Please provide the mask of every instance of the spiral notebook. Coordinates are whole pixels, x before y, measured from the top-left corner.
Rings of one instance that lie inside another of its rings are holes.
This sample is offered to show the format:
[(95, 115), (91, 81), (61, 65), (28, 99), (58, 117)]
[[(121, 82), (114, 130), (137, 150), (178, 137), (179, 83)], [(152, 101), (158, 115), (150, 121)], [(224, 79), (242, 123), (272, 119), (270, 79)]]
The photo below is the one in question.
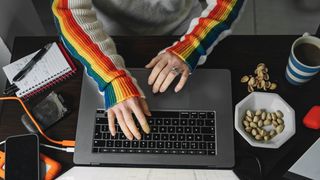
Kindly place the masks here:
[[(19, 81), (14, 83), (17, 87), (16, 96), (26, 99), (39, 93), (51, 87), (57, 83), (64, 80), (76, 72), (76, 67), (66, 52), (61, 44), (53, 43), (49, 50), (47, 52), (27, 74), (24, 78)], [(10, 83), (13, 84), (13, 78), (35, 55), (39, 51), (36, 51), (4, 67), (2, 67)]]

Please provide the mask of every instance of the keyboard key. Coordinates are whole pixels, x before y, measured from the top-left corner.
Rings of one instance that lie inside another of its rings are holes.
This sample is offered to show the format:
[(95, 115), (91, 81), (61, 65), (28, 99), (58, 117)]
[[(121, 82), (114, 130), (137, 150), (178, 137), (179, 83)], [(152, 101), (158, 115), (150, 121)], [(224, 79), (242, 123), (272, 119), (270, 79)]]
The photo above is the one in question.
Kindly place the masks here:
[(113, 153), (117, 153), (118, 151), (118, 149), (110, 149), (110, 152)]
[(106, 147), (114, 147), (114, 141), (110, 140), (107, 140), (106, 143)]
[(199, 155), (205, 155), (205, 151), (203, 150), (199, 150), (195, 152)]
[(164, 125), (171, 125), (171, 120), (169, 119), (164, 119)]
[(199, 112), (199, 118), (205, 119), (206, 117), (206, 113), (204, 112)]
[(140, 141), (140, 147), (143, 148), (147, 148), (147, 142), (145, 141)]
[(215, 113), (213, 112), (207, 112), (207, 118), (215, 118)]
[(157, 143), (156, 142), (157, 148), (164, 148), (164, 142), (158, 142)]
[(125, 135), (126, 134), (120, 133), (119, 135), (119, 139), (124, 140), (126, 140), (127, 139)]
[(101, 132), (107, 132), (108, 130), (108, 126), (106, 125), (102, 125), (101, 128)]
[(201, 127), (201, 133), (204, 134), (213, 134), (215, 132), (215, 128), (213, 127)]
[(102, 139), (102, 133), (98, 132), (95, 132), (94, 139)]
[(163, 126), (160, 126), (159, 131), (161, 133), (166, 133), (167, 131), (167, 127)]
[(184, 133), (191, 133), (192, 132), (191, 127), (185, 127), (184, 129)]
[(103, 135), (102, 134), (102, 139), (107, 140), (111, 138), (111, 134), (109, 133), (102, 133)]
[(202, 149), (206, 149), (207, 145), (206, 147), (207, 143), (205, 142), (200, 142), (199, 144), (199, 148)]
[(182, 149), (188, 149), (190, 146), (190, 142), (182, 142), (181, 146), (182, 144)]
[(205, 125), (208, 126), (214, 126), (215, 124), (214, 120), (212, 119), (209, 119), (205, 120)]
[(96, 113), (99, 114), (104, 114), (105, 112), (105, 110), (99, 109), (101, 110), (97, 110)]
[(174, 148), (177, 149), (181, 148), (181, 142), (174, 142)]
[(194, 150), (190, 150), (189, 149), (188, 154), (195, 154), (195, 151)]
[(204, 140), (205, 141), (215, 141), (215, 136), (213, 135), (205, 135), (203, 136)]
[(115, 141), (115, 147), (122, 147), (122, 141)]
[(194, 119), (189, 119), (189, 125), (191, 126), (195, 126), (196, 124), (196, 120)]
[(169, 139), (169, 135), (167, 134), (161, 134), (161, 140), (163, 141), (167, 141)]
[(197, 119), (197, 126), (203, 126), (204, 124), (204, 120), (200, 119)]
[(169, 154), (169, 150), (162, 150), (161, 152), (164, 154)]
[(177, 154), (179, 152), (176, 150), (170, 150), (169, 153), (172, 154)]
[(196, 142), (191, 142), (190, 145), (191, 149), (198, 149), (198, 143)]
[(168, 118), (179, 118), (179, 112), (165, 111), (152, 111), (151, 114), (152, 112), (152, 117)]
[(108, 124), (108, 122), (107, 118), (97, 117), (96, 120), (96, 124)]
[(100, 148), (99, 151), (101, 153), (106, 153), (110, 152), (110, 149), (106, 148)]
[(151, 133), (158, 133), (158, 126), (151, 126)]
[(103, 140), (94, 140), (94, 147), (105, 147), (105, 141)]
[(150, 125), (154, 125), (155, 124), (155, 120), (151, 118), (149, 119), (148, 120), (148, 124)]
[(156, 125), (163, 125), (163, 120), (161, 119), (156, 119)]
[(136, 152), (139, 153), (144, 153), (144, 150), (140, 149), (137, 149)]
[(176, 133), (183, 133), (183, 127), (176, 127)]
[(181, 150), (180, 149), (179, 154), (187, 154), (187, 151), (185, 150)]
[(184, 134), (178, 134), (178, 141), (185, 141), (186, 139)]
[(131, 145), (130, 141), (123, 141), (123, 147), (130, 147), (130, 143)]
[(146, 152), (144, 153), (148, 153), (148, 154), (152, 153), (152, 150), (148, 149), (144, 151)]
[(144, 135), (143, 136), (143, 140), (152, 140), (152, 134), (146, 134)]
[(202, 135), (196, 134), (195, 137), (195, 141), (202, 141)]
[(181, 112), (180, 114), (180, 118), (189, 118), (190, 117), (189, 112)]
[(160, 134), (153, 134), (153, 140), (160, 140)]
[(215, 149), (215, 143), (209, 142), (211, 143), (207, 143), (208, 150), (209, 149)]
[(200, 127), (193, 127), (193, 133), (200, 133)]
[(173, 148), (173, 142), (165, 142), (165, 148), (169, 149)]
[(128, 149), (127, 152), (130, 153), (135, 153), (137, 151), (134, 149)]
[(187, 119), (180, 119), (180, 125), (186, 126), (187, 124)]
[(119, 149), (119, 151), (117, 152), (122, 153), (126, 153), (128, 151), (125, 149)]
[(131, 141), (131, 147), (135, 148), (139, 147), (139, 142), (134, 140), (135, 141)]
[(148, 143), (148, 147), (151, 148), (155, 148), (156, 146), (155, 147), (155, 142), (153, 141), (149, 141)]
[(153, 150), (153, 153), (158, 154), (162, 152), (159, 150)]
[(208, 155), (215, 155), (215, 151), (210, 151), (212, 150), (208, 151)]
[(171, 126), (169, 127), (168, 128), (168, 133), (174, 133), (175, 131), (175, 127)]
[(169, 136), (170, 141), (176, 141), (177, 139), (177, 134), (170, 134), (170, 138)]
[(95, 128), (95, 132), (101, 133), (100, 132), (100, 125), (96, 125)]
[(188, 134), (187, 136), (186, 134), (187, 141), (194, 141), (194, 135), (192, 134)]
[(172, 119), (172, 125), (179, 125), (179, 119)]
[(191, 114), (191, 118), (198, 118), (198, 113), (196, 112), (192, 112)]

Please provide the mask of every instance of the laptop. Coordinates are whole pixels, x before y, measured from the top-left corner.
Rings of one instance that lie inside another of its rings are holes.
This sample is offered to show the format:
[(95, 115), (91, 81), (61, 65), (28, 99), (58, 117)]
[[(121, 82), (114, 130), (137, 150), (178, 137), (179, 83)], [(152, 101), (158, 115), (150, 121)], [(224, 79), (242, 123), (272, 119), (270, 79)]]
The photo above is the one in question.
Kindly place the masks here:
[(147, 118), (151, 130), (150, 134), (142, 134), (142, 138), (140, 141), (136, 140), (128, 141), (117, 124), (117, 135), (113, 138), (108, 130), (107, 117), (104, 108), (103, 96), (98, 91), (97, 86), (93, 79), (84, 74), (83, 78), (76, 136), (76, 144), (74, 158), (74, 163), (80, 165), (109, 166), (157, 167), (192, 168), (229, 168), (233, 167), (235, 162), (234, 153), (233, 119), (232, 106), (231, 81), (231, 74), (229, 70), (221, 69), (198, 69), (192, 75), (183, 89), (178, 93), (174, 93), (174, 85), (178, 82), (173, 82), (173, 85), (168, 88), (166, 92), (159, 94), (153, 94), (150, 86), (146, 83), (151, 70), (138, 69), (129, 69), (132, 75), (137, 79), (139, 84), (146, 96), (149, 107), (152, 113), (152, 117)]

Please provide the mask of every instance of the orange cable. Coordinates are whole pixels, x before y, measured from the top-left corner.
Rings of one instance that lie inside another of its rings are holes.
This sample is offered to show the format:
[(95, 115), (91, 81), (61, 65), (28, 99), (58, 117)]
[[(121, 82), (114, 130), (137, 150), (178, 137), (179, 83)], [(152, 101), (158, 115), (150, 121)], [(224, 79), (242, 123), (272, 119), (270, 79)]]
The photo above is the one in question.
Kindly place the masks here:
[(44, 138), (51, 142), (55, 144), (58, 144), (65, 147), (74, 147), (75, 145), (75, 141), (73, 140), (64, 140), (60, 141), (54, 140), (48, 137), (43, 131), (34, 118), (21, 99), (17, 97), (0, 97), (0, 100), (15, 100), (19, 101), (22, 106), (24, 110), (27, 114), (33, 123)]

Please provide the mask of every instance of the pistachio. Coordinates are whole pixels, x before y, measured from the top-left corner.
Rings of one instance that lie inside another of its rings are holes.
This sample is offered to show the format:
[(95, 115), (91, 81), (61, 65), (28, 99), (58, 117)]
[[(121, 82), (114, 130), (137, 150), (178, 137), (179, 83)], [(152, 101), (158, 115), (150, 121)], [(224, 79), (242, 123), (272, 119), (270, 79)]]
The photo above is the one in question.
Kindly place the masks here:
[(247, 121), (243, 121), (244, 126), (247, 127), (249, 126), (249, 122)]
[(263, 122), (264, 121), (260, 120), (258, 122), (258, 127), (262, 127), (263, 126)]
[(283, 124), (285, 122), (280, 118), (279, 118), (276, 120), (278, 124)]
[(283, 118), (283, 113), (279, 110), (276, 111), (276, 116), (279, 118)]
[(253, 122), (250, 122), (250, 127), (255, 128), (257, 128), (257, 124)]
[(276, 114), (275, 113), (271, 113), (272, 120), (276, 120), (277, 118)]
[(258, 134), (255, 136), (256, 141), (257, 140), (261, 140), (262, 138), (262, 136)]
[(271, 83), (271, 85), (269, 89), (272, 90), (276, 89), (277, 88), (277, 84), (275, 83)]
[(265, 126), (271, 125), (271, 120), (267, 120), (269, 119), (266, 120), (263, 122)]
[(245, 119), (250, 122), (252, 122), (253, 121), (251, 117), (247, 116), (246, 117)]
[(276, 131), (278, 134), (282, 132), (284, 129), (284, 125), (280, 124), (282, 125), (280, 125), (276, 127)]
[(272, 138), (273, 137), (276, 135), (276, 131), (275, 130), (271, 130), (269, 134)]
[(265, 135), (267, 136), (264, 136), (264, 140), (267, 141), (271, 139), (269, 135)]
[(246, 115), (252, 118), (253, 118), (253, 114), (252, 111), (248, 110), (246, 111)]
[(256, 111), (255, 114), (256, 116), (260, 116), (262, 114), (262, 110), (260, 109)]
[(251, 134), (254, 136), (258, 135), (257, 134), (257, 130), (256, 129), (252, 129)]
[(266, 118), (266, 112), (262, 112), (261, 117), (262, 120), (265, 120)]
[(253, 122), (257, 123), (259, 120), (259, 116), (254, 116), (253, 121)]
[(246, 132), (250, 133), (252, 130), (252, 128), (250, 127), (246, 127), (245, 130)]
[(242, 77), (241, 80), (242, 83), (245, 83), (249, 81), (249, 77), (246, 75)]

